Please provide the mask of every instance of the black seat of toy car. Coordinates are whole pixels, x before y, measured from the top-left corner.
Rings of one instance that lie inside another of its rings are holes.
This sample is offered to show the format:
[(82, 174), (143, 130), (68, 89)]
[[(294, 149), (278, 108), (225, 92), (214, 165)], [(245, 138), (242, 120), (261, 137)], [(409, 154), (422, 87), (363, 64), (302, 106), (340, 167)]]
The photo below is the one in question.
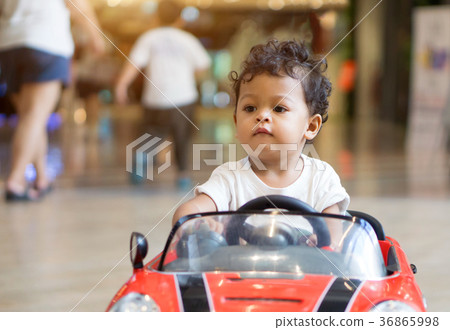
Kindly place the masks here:
[(371, 225), (375, 232), (377, 236), (378, 240), (382, 241), (386, 240), (385, 234), (383, 228), (381, 224), (377, 219), (370, 215), (366, 213), (358, 211), (349, 210), (347, 211), (351, 216), (355, 216), (361, 218), (365, 220)]

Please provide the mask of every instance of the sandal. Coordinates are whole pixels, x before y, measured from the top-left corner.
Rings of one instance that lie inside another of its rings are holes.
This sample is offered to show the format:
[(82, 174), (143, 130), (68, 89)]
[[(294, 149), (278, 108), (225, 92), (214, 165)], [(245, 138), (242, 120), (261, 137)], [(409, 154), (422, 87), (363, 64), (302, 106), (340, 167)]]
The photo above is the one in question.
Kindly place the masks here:
[(30, 193), (31, 190), (28, 186), (25, 191), (22, 193), (18, 193), (10, 191), (6, 191), (5, 194), (5, 198), (6, 202), (10, 202), (29, 201), (35, 201), (39, 198), (32, 197), (32, 196)]
[(44, 188), (38, 188), (36, 184), (34, 184), (34, 188), (38, 193), (39, 198), (43, 197), (48, 194), (54, 189), (54, 185), (52, 183), (48, 183), (48, 185)]

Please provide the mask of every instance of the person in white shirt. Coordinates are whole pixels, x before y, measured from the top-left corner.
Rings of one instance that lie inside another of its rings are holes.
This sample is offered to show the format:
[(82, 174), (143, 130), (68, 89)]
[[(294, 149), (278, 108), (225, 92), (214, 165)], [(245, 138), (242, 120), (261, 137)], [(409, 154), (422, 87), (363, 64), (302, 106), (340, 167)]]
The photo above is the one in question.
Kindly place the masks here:
[(296, 42), (271, 40), (266, 44), (254, 46), (243, 64), (241, 73), (234, 72), (230, 74), (236, 99), (234, 118), (237, 132), (236, 136), (245, 149), (250, 151), (247, 157), (235, 163), (227, 163), (215, 169), (207, 182), (196, 189), (196, 197), (178, 207), (173, 217), (173, 224), (182, 217), (192, 213), (236, 210), (251, 199), (264, 195), (281, 194), (299, 199), (309, 204), (319, 212), (344, 214), (349, 204), (349, 197), (332, 167), (326, 163), (306, 156), (302, 154), (305, 144), (312, 141), (317, 135), (328, 116), (328, 98), (331, 92), (331, 84), (324, 74), (326, 63), (324, 59), (317, 59), (311, 55), (305, 46)]
[[(11, 96), (19, 116), (19, 120), (12, 142), (12, 159), (11, 170), (6, 180), (5, 195), (6, 201), (24, 201), (35, 200), (44, 195), (52, 187), (46, 172), (47, 137), (46, 124), (59, 99), (62, 85), (68, 85), (70, 81), (70, 61), (74, 47), (70, 29), (70, 15), (89, 33), (93, 52), (100, 54), (104, 48), (103, 39), (97, 30), (98, 23), (89, 2), (85, 0), (47, 0), (43, 1), (29, 0), (0, 0), (0, 83), (5, 84), (7, 91)], [(36, 179), (32, 188), (28, 187), (25, 177), (26, 166), (31, 163), (35, 165)]]
[[(145, 76), (141, 103), (145, 109), (146, 125), (157, 126), (164, 129), (169, 128), (174, 141), (175, 154), (179, 173), (178, 184), (183, 185), (188, 179), (187, 174), (191, 135), (195, 127), (192, 121), (198, 94), (195, 78), (205, 73), (212, 63), (207, 52), (200, 42), (191, 34), (180, 29), (182, 23), (180, 6), (173, 1), (165, 0), (158, 3), (157, 17), (160, 27), (146, 32), (137, 40), (130, 53), (130, 61), (125, 64), (116, 84), (115, 93), (116, 102), (124, 105), (127, 101), (127, 89), (143, 68)], [(153, 135), (159, 134), (159, 130), (153, 130)]]

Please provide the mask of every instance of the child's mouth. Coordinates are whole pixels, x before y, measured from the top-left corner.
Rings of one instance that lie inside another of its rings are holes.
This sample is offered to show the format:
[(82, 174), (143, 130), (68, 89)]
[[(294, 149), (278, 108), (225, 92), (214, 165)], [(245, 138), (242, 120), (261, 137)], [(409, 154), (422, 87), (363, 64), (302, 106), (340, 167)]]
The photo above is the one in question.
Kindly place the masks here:
[(266, 134), (271, 135), (271, 132), (265, 128), (261, 127), (257, 128), (253, 134), (253, 135), (262, 134)]

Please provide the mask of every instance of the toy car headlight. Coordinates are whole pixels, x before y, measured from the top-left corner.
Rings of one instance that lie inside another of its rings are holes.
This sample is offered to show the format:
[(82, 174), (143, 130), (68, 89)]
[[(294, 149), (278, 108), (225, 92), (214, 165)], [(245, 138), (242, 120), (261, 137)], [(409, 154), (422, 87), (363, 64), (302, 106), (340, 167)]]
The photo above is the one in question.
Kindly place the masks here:
[(382, 302), (378, 304), (369, 311), (372, 312), (417, 312), (414, 308), (407, 304), (399, 301), (393, 300), (388, 300)]
[(141, 294), (139, 293), (133, 292), (126, 295), (117, 301), (110, 310), (112, 312), (160, 312), (160, 308), (150, 296)]

